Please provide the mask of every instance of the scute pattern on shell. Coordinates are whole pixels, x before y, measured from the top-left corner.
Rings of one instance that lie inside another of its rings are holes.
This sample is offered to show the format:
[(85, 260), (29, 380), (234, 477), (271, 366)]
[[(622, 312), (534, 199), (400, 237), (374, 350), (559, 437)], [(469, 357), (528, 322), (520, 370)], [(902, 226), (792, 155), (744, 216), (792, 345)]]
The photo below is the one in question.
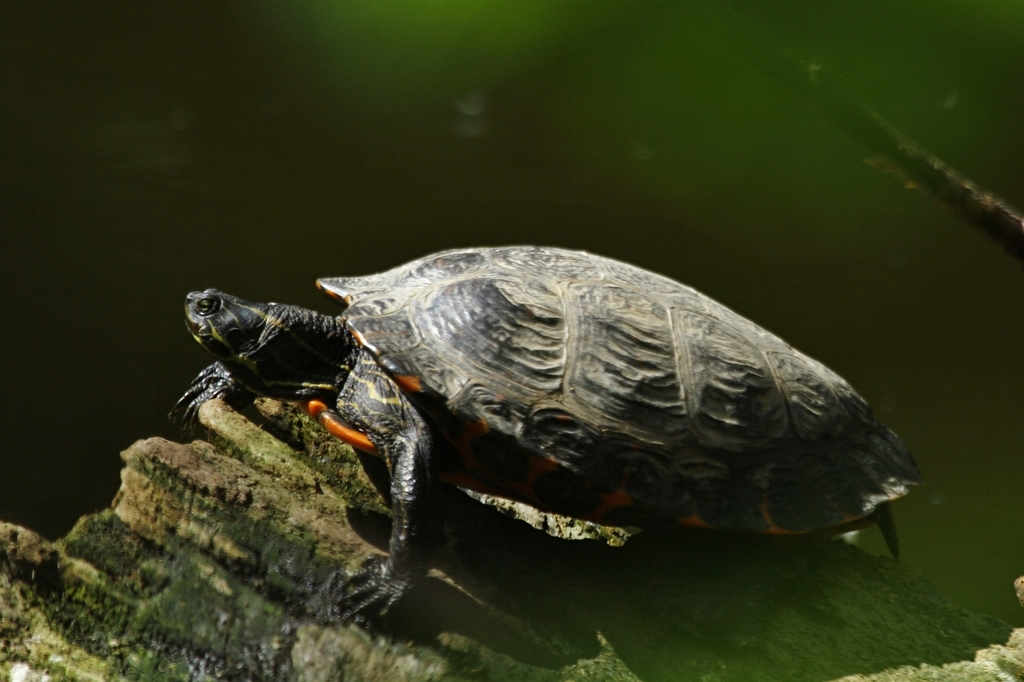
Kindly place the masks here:
[[(921, 479), (903, 444), (874, 417), (865, 403), (843, 379), (767, 331), (689, 287), (633, 266), (582, 252), (533, 246), (445, 251), (374, 276), (320, 280), (320, 286), (350, 304), (343, 315), (358, 338), (393, 375), (414, 375), (447, 412), (462, 422), (486, 422), (489, 433), (476, 449), (515, 476), (508, 448), (521, 448), (551, 460), (599, 489), (625, 492), (631, 499), (670, 518), (697, 517), (714, 527), (762, 531), (769, 523), (784, 530), (807, 531), (866, 516), (882, 503), (900, 496)], [(558, 501), (576, 494), (559, 487), (575, 484), (554, 474), (537, 483), (536, 495)]]

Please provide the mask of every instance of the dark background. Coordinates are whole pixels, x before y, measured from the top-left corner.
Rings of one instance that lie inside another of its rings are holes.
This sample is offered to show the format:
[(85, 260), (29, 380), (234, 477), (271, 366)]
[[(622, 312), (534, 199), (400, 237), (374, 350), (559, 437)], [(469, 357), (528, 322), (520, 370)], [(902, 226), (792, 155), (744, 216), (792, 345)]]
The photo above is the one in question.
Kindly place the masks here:
[[(58, 537), (81, 515), (107, 505), (118, 488), (119, 451), (143, 436), (179, 437), (164, 416), (207, 359), (182, 326), (184, 293), (213, 285), (242, 296), (332, 309), (312, 288), (315, 277), (374, 272), (445, 247), (529, 242), (583, 248), (648, 267), (692, 285), (772, 330), (849, 379), (915, 453), (928, 483), (895, 506), (907, 565), (926, 573), (956, 603), (1024, 625), (1011, 582), (1024, 571), (1024, 469), (1021, 465), (1024, 392), (1024, 272), (995, 245), (926, 198), (864, 162), (868, 154), (762, 70), (737, 36), (753, 28), (811, 68), (825, 68), (884, 116), (982, 185), (1024, 205), (1024, 10), (1014, 3), (893, 0), (876, 2), (671, 3), (468, 1), (456, 4), (311, 0), (305, 3), (6, 2), (0, 5), (0, 344), (4, 393), (0, 463), (0, 517)], [(869, 551), (884, 552), (876, 530), (857, 539)]]

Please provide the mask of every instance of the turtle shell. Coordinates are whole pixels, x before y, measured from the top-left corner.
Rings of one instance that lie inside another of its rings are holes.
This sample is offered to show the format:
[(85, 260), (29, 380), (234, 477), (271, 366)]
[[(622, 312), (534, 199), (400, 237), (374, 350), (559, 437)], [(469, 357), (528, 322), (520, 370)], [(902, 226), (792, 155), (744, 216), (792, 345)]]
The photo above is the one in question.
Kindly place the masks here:
[(921, 476), (902, 442), (876, 419), (861, 397), (839, 376), (760, 327), (688, 286), (624, 263), (582, 252), (532, 246), (444, 251), (374, 276), (322, 279), (317, 286), (347, 306), (343, 316), (356, 338), (416, 401), (424, 405), (479, 478), (488, 478), (498, 491), (548, 509), (618, 525), (646, 525), (656, 518), (726, 529), (768, 532), (806, 532), (869, 516), (878, 505), (902, 496)]

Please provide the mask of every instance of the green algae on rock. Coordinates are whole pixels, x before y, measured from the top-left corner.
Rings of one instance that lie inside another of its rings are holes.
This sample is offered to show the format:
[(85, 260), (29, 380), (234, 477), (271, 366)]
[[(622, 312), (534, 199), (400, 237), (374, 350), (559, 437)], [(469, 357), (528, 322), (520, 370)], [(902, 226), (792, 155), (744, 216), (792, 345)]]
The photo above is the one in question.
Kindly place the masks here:
[(305, 416), (290, 407), (269, 402), (259, 405), (264, 429), (213, 401), (200, 413), (211, 442), (175, 443), (160, 439), (141, 440), (123, 453), (122, 486), (110, 510), (84, 517), (66, 537), (53, 543), (19, 527), (0, 523), (0, 679), (103, 680), (440, 680), (657, 682), (682, 679), (747, 680), (826, 680), (853, 674), (857, 680), (931, 680), (943, 670), (981, 680), (1024, 674), (1020, 632), (1004, 646), (1011, 629), (1003, 623), (960, 610), (942, 599), (925, 579), (900, 564), (834, 541), (796, 549), (768, 538), (703, 532), (641, 533), (620, 547), (555, 539), (450, 487), (442, 493), (446, 542), (427, 581), (393, 609), (377, 635), (334, 621), (333, 609), (351, 572), (388, 542), (387, 510), (352, 450), (322, 434)]

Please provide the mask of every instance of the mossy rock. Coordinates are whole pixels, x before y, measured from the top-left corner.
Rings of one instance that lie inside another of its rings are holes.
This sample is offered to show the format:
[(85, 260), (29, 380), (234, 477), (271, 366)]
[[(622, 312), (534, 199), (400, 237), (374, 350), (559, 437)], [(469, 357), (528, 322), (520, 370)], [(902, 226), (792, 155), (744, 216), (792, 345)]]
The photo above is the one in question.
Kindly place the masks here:
[[(900, 564), (834, 540), (797, 546), (768, 537), (694, 531), (638, 534), (621, 545), (625, 535), (483, 504), (453, 487), (442, 492), (446, 541), (427, 580), (392, 610), (373, 634), (336, 621), (335, 609), (347, 579), (369, 555), (386, 549), (390, 521), (355, 452), (327, 436), (295, 409), (268, 401), (260, 404), (259, 426), (215, 401), (200, 412), (209, 440), (180, 444), (160, 439), (141, 440), (123, 453), (122, 486), (110, 510), (83, 518), (67, 537), (53, 544), (15, 526), (0, 524), (0, 670), (14, 681), (49, 680), (480, 680), (507, 681), (828, 680), (848, 675), (881, 680), (1004, 679), (1024, 676), (1024, 635), (1018, 633), (1003, 647), (1011, 631), (1004, 623), (961, 610), (942, 599), (925, 579)], [(539, 532), (531, 524), (565, 535), (596, 540), (564, 540)]]

